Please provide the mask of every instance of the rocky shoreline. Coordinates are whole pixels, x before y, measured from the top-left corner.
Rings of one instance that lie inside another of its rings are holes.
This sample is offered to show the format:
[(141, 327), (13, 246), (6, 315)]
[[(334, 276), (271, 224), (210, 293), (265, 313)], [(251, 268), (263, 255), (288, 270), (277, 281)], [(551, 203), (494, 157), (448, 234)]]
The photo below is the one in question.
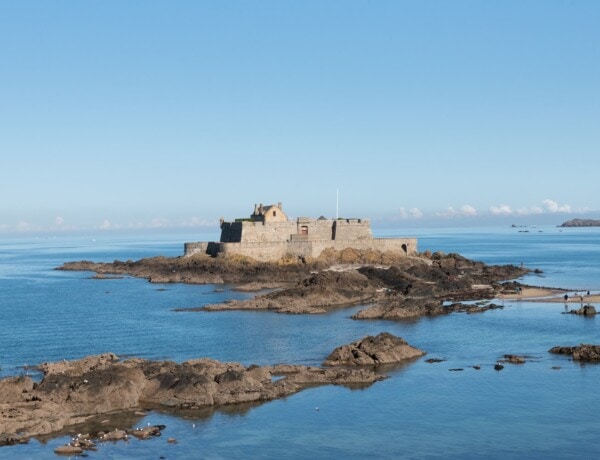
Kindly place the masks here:
[(66, 263), (58, 269), (93, 271), (102, 276), (128, 275), (145, 278), (152, 282), (167, 283), (233, 283), (248, 291), (271, 290), (247, 300), (234, 300), (219, 304), (175, 308), (175, 311), (269, 310), (281, 313), (300, 314), (320, 314), (332, 308), (354, 305), (370, 305), (369, 309), (356, 314), (354, 319), (395, 319), (447, 313), (454, 311), (476, 312), (498, 307), (493, 304), (473, 306), (463, 302), (486, 301), (514, 293), (522, 287), (518, 282), (505, 282), (528, 273), (528, 269), (512, 265), (492, 266), (467, 259), (457, 254), (427, 253), (411, 257), (399, 257), (375, 251), (360, 251), (347, 249), (342, 251), (327, 251), (315, 260), (288, 259), (275, 263), (259, 262), (245, 258), (212, 258), (202, 255), (190, 257), (169, 258), (159, 257), (131, 262), (95, 263), (86, 261)]
[(246, 403), (260, 403), (286, 397), (309, 387), (325, 385), (368, 386), (386, 377), (374, 369), (381, 364), (397, 364), (424, 355), (422, 351), (410, 347), (403, 339), (385, 333), (375, 337), (366, 337), (359, 342), (370, 344), (369, 353), (376, 358), (369, 360), (340, 360), (338, 351), (333, 352), (321, 367), (294, 365), (259, 366), (253, 365), (247, 367), (238, 363), (225, 363), (205, 358), (178, 363), (167, 361), (153, 361), (136, 358), (121, 360), (112, 353), (86, 357), (79, 360), (40, 364), (38, 368), (44, 375), (39, 383), (27, 376), (11, 377), (0, 380), (0, 446), (26, 442), (29, 438), (59, 432), (70, 426), (84, 423), (101, 415), (158, 408), (177, 410), (188, 410), (236, 405)]

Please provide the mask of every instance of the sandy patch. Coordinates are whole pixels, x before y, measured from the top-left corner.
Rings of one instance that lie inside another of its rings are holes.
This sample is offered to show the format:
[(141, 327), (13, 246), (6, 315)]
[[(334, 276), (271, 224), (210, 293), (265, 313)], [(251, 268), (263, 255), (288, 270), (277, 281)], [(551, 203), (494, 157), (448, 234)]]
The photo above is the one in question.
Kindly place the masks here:
[[(600, 302), (600, 294), (583, 295), (579, 292), (562, 290), (563, 289), (535, 288), (525, 288), (518, 294), (500, 294), (497, 298), (507, 300), (520, 300), (546, 302), (563, 303), (571, 303), (575, 304), (582, 303), (591, 303)], [(568, 294), (568, 300), (565, 302), (564, 294)]]

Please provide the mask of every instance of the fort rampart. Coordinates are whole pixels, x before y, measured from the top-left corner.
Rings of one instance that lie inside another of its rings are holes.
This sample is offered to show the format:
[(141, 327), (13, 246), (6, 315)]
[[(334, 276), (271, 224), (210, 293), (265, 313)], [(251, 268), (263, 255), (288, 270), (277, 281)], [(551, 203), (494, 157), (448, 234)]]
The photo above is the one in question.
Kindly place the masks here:
[(373, 238), (369, 219), (334, 219), (302, 217), (289, 221), (279, 205), (261, 206), (255, 205), (255, 210), (249, 219), (238, 219), (232, 222), (221, 221), (221, 236), (219, 242), (185, 243), (185, 255), (206, 254), (213, 256), (223, 256), (242, 255), (261, 261), (270, 261), (290, 256), (295, 257), (318, 257), (323, 250), (330, 248), (337, 250), (352, 248), (360, 250), (375, 250), (405, 255), (417, 253), (417, 240), (413, 238)]
[(208, 254), (212, 256), (223, 255), (221, 256), (243, 255), (261, 261), (268, 261), (275, 260), (290, 256), (297, 257), (313, 258), (317, 257), (326, 249), (342, 250), (348, 248), (352, 248), (360, 250), (377, 250), (381, 252), (390, 252), (407, 255), (416, 253), (417, 247), (417, 240), (413, 238), (374, 238), (370, 240), (349, 242), (343, 241), (311, 241), (277, 242), (229, 243), (212, 243), (202, 242), (185, 244), (185, 255), (190, 256), (196, 254)]

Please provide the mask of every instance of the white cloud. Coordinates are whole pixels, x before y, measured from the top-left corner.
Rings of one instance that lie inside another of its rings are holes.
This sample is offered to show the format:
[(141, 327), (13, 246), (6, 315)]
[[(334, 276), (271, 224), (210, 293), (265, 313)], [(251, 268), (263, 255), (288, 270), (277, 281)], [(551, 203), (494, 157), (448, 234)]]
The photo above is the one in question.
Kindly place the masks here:
[(446, 210), (438, 212), (435, 215), (438, 217), (450, 218), (455, 217), (469, 217), (476, 216), (478, 213), (474, 207), (470, 205), (463, 205), (457, 210), (451, 206), (446, 209)]
[(17, 224), (16, 229), (17, 231), (22, 232), (26, 232), (34, 230), (34, 226), (31, 224), (25, 221), (21, 221)]
[(534, 215), (538, 215), (546, 213), (569, 213), (574, 212), (569, 204), (561, 204), (549, 199), (547, 199), (542, 202), (542, 206), (537, 205), (529, 207), (523, 207), (513, 211), (509, 205), (504, 204), (497, 206), (490, 206), (490, 213), (493, 215), (502, 215), (506, 216), (511, 215), (525, 216)]
[(153, 219), (149, 225), (150, 228), (164, 228), (169, 226), (169, 224), (168, 220), (163, 218), (158, 217)]
[(60, 216), (57, 216), (54, 221), (55, 226), (61, 227), (64, 223), (64, 218)]
[(541, 214), (543, 213), (543, 209), (541, 207), (537, 206), (532, 206), (534, 207), (526, 208), (520, 208), (515, 211), (515, 214), (520, 216), (535, 215)]
[(561, 205), (554, 201), (549, 199), (547, 199), (542, 202), (542, 206), (534, 206), (527, 208), (520, 208), (513, 213), (522, 216), (533, 215), (537, 215), (545, 213), (571, 213), (572, 209), (570, 205), (566, 204)]
[(100, 226), (100, 229), (105, 230), (109, 229), (114, 228), (110, 221), (107, 219), (105, 219)]
[(416, 219), (419, 219), (423, 217), (423, 213), (417, 208), (413, 208), (409, 210), (409, 214), (412, 215), (410, 216)]
[(434, 214), (438, 217), (451, 217), (455, 216), (457, 212), (456, 211), (452, 206), (451, 206), (446, 209), (447, 210), (437, 212)]
[(547, 199), (542, 202), (543, 204), (549, 212), (554, 213), (559, 212), (568, 213), (572, 212), (571, 206), (567, 204), (565, 204), (561, 205), (554, 201), (550, 199)]
[(511, 215), (514, 213), (509, 205), (502, 204), (498, 206), (491, 206), (490, 209), (490, 213), (493, 215)]
[(408, 210), (404, 209), (406, 208), (401, 207), (399, 210), (399, 217), (402, 219), (412, 218), (415, 219), (420, 219), (424, 216), (423, 215), (422, 211), (417, 208), (412, 208)]
[(469, 205), (463, 205), (460, 209), (461, 214), (468, 217), (475, 216), (479, 213), (477, 211), (473, 206)]

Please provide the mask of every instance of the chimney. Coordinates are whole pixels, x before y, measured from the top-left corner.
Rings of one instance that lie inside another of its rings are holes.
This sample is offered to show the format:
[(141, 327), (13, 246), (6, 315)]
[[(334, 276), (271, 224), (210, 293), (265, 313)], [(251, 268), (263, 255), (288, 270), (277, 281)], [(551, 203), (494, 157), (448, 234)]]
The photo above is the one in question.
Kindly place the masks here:
[(280, 202), (278, 202), (277, 206), (281, 211), (282, 209), (282, 203)]

